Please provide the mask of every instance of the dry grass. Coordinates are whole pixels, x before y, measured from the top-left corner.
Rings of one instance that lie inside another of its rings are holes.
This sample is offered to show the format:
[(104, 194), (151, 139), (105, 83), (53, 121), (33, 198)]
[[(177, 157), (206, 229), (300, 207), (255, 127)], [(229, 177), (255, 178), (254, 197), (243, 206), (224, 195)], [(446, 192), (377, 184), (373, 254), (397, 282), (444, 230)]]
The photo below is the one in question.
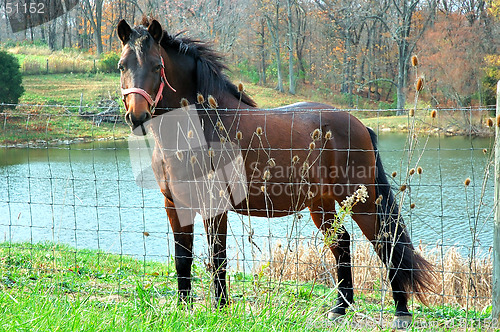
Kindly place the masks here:
[[(436, 281), (433, 294), (427, 294), (428, 303), (434, 305), (446, 304), (459, 305), (464, 308), (470, 308), (483, 309), (491, 304), (492, 261), (490, 256), (474, 260), (471, 265), (469, 259), (465, 257), (455, 248), (448, 249), (442, 257), (438, 247), (433, 249), (420, 247), (416, 250), (435, 266)], [(335, 260), (331, 252), (322, 246), (317, 246), (310, 243), (300, 245), (296, 251), (292, 252), (279, 244), (274, 248), (268, 267), (264, 268), (265, 274), (275, 280), (290, 280), (335, 286), (336, 281)], [(355, 293), (372, 294), (380, 294), (382, 290), (390, 288), (385, 281), (386, 271), (382, 263), (368, 242), (357, 244), (352, 254), (353, 272), (353, 278)]]

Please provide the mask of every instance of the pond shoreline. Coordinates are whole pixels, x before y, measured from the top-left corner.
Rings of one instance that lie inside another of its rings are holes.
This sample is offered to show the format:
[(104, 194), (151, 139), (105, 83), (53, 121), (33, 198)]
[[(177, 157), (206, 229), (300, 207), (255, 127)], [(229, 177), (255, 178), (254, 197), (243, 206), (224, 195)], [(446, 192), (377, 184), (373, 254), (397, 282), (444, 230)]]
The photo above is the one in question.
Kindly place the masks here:
[[(24, 148), (28, 147), (35, 148), (42, 148), (52, 146), (69, 145), (82, 143), (86, 143), (108, 141), (118, 141), (127, 139), (128, 136), (121, 132), (117, 135), (95, 138), (93, 138), (83, 133), (79, 137), (78, 133), (71, 139), (50, 138), (50, 134), (46, 139), (31, 139), (7, 140), (7, 143), (0, 139), (0, 148)], [(439, 127), (423, 122), (419, 122), (419, 126), (415, 127), (414, 131), (419, 134), (427, 134), (431, 136), (437, 136), (442, 135), (448, 137), (460, 136), (476, 138), (487, 138), (496, 136), (494, 128), (473, 126), (471, 130), (465, 130), (456, 126)], [(404, 133), (408, 134), (410, 131), (407, 123), (401, 123), (408, 118), (405, 116), (401, 117), (391, 116), (392, 117), (374, 118), (360, 118), (362, 123), (380, 133)], [(29, 136), (30, 131), (28, 130), (23, 134)], [(33, 135), (38, 134), (34, 130)], [(378, 122), (373, 123), (374, 119)]]

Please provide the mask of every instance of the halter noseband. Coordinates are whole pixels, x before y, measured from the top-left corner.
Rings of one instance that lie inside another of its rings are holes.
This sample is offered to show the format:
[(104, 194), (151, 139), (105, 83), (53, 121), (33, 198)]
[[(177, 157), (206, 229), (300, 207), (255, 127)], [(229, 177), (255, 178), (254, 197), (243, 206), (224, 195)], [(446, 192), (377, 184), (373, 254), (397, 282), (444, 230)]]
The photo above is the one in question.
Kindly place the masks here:
[(156, 107), (158, 103), (162, 98), (164, 86), (167, 85), (173, 92), (177, 92), (170, 84), (167, 79), (165, 74), (165, 70), (163, 58), (160, 55), (161, 63), (161, 78), (160, 85), (158, 91), (154, 100), (148, 92), (143, 89), (134, 87), (127, 89), (121, 88), (122, 98), (125, 108), (126, 112), (128, 112), (128, 107), (126, 101), (125, 103), (125, 98), (127, 95), (135, 93), (140, 95), (145, 98), (148, 103), (151, 107), (151, 113), (154, 113)]

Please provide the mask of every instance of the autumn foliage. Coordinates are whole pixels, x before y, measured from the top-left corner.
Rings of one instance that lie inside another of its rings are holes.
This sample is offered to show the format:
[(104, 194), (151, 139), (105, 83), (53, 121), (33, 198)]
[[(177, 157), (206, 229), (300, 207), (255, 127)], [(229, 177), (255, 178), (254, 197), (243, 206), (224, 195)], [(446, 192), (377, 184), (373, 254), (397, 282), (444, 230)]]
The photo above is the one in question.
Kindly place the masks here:
[[(360, 97), (371, 100), (371, 108), (405, 106), (415, 92), (416, 70), (425, 82), (418, 96), (421, 101), (434, 106), (462, 106), (491, 104), (496, 80), (500, 77), (497, 33), (500, 27), (500, 0), (478, 1), (395, 0), (390, 1), (342, 0), (141, 0), (134, 2), (119, 0), (83, 0), (76, 9), (48, 24), (15, 35), (5, 30), (8, 25), (0, 19), (0, 36), (10, 36), (2, 41), (41, 40), (54, 48), (80, 48), (100, 55), (119, 51), (120, 45), (115, 30), (118, 21), (122, 18), (139, 24), (144, 14), (156, 18), (172, 35), (183, 31), (192, 38), (211, 41), (220, 52), (227, 56), (227, 61), (237, 79), (247, 80), (291, 92), (296, 88), (304, 94), (320, 93), (331, 99), (331, 103), (347, 103), (353, 106)], [(413, 64), (413, 55), (418, 55), (418, 69)]]

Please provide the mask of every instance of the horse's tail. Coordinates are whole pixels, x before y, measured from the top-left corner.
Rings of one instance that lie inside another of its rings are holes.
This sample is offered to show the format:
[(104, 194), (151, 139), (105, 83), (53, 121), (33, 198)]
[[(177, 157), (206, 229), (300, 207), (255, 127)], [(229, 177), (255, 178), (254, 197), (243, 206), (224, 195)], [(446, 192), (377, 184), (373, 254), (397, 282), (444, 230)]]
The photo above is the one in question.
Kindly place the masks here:
[(426, 304), (425, 292), (431, 290), (434, 279), (432, 264), (427, 261), (415, 251), (400, 212), (386, 174), (384, 170), (377, 146), (377, 136), (372, 129), (367, 128), (370, 134), (376, 158), (376, 195), (381, 199), (377, 207), (377, 211), (379, 226), (379, 233), (374, 244), (378, 255), (389, 269), (389, 277), (394, 290), (395, 286), (404, 294), (400, 294), (407, 298), (409, 293), (413, 292), (422, 303)]

